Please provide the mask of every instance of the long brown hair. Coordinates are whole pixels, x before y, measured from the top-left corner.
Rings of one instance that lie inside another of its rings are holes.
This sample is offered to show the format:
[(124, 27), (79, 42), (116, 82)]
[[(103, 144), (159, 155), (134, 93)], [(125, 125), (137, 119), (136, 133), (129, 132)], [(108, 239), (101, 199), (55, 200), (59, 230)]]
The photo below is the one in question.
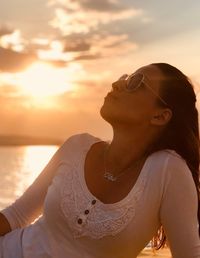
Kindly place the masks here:
[[(163, 149), (173, 149), (185, 160), (191, 172), (196, 187), (198, 198), (198, 221), (200, 225), (200, 185), (199, 162), (200, 164), (199, 137), (198, 112), (196, 105), (196, 97), (193, 86), (189, 78), (178, 69), (175, 67), (165, 63), (154, 63), (150, 65), (155, 65), (163, 74), (165, 78), (161, 83), (160, 94), (172, 111), (172, 117), (160, 138), (155, 142), (151, 148), (150, 153)], [(168, 246), (167, 239), (163, 226), (161, 226), (158, 231), (156, 236), (154, 236), (150, 242), (153, 250), (158, 250), (162, 247)], [(163, 103), (158, 100), (160, 105), (164, 105)], [(200, 226), (199, 228), (199, 236), (200, 234)]]

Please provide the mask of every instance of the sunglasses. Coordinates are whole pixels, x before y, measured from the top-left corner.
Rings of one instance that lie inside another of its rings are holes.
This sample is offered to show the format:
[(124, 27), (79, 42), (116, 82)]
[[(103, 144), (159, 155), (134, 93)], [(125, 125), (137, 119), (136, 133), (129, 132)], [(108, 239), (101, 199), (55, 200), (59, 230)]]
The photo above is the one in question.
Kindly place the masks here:
[(126, 82), (126, 83), (125, 87), (126, 91), (131, 92), (135, 91), (143, 85), (145, 85), (161, 102), (167, 106), (169, 106), (168, 105), (162, 97), (158, 95), (156, 91), (150, 87), (147, 81), (148, 81), (148, 77), (141, 73), (134, 73), (130, 75), (128, 75), (126, 74), (120, 77), (119, 80), (125, 80)]

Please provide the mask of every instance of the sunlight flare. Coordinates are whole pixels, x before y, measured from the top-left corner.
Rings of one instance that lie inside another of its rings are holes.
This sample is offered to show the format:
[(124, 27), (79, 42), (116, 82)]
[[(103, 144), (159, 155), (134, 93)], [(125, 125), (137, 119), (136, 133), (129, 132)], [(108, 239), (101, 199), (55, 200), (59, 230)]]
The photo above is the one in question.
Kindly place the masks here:
[(63, 93), (63, 92), (72, 90), (72, 85), (70, 82), (69, 73), (67, 79), (66, 72), (64, 69), (56, 69), (53, 67), (47, 64), (43, 63), (35, 63), (28, 68), (28, 69), (17, 75), (17, 82), (18, 86), (22, 89), (23, 93), (26, 94), (30, 95), (34, 97), (50, 96)]

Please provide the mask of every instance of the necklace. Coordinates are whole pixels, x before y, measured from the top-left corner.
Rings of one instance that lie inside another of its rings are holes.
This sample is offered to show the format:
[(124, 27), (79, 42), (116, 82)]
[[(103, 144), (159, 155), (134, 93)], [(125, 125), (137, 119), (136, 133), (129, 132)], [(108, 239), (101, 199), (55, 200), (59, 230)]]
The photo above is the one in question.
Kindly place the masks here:
[(144, 159), (144, 158), (145, 157), (141, 158), (135, 162), (134, 167), (133, 164), (131, 165), (127, 168), (126, 167), (126, 171), (123, 171), (116, 176), (112, 173), (114, 172), (107, 171), (106, 168), (106, 155), (108, 151), (110, 145), (109, 145), (105, 148), (104, 153), (104, 160), (103, 158), (104, 166), (104, 173), (103, 177), (109, 181), (115, 182), (117, 179), (126, 173), (127, 173), (127, 169), (129, 171), (130, 168), (133, 168), (137, 166), (140, 161)]

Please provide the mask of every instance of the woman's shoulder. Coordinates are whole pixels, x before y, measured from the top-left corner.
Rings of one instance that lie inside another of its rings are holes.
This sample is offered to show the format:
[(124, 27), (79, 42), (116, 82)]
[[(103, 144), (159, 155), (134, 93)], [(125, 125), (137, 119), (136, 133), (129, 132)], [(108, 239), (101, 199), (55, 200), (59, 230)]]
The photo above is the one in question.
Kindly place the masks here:
[(159, 150), (152, 153), (151, 156), (155, 157), (155, 159), (158, 158), (162, 158), (166, 159), (166, 158), (170, 160), (170, 161), (174, 161), (185, 162), (185, 161), (182, 156), (175, 151), (176, 150), (170, 149), (161, 149), (163, 150)]
[(64, 147), (69, 146), (73, 147), (80, 146), (84, 146), (84, 145), (93, 141), (99, 141), (97, 140), (101, 141), (101, 139), (100, 138), (93, 135), (89, 133), (85, 132), (81, 133), (74, 134), (70, 136), (66, 139), (62, 145)]
[(186, 162), (184, 158), (174, 150), (172, 149), (163, 149), (152, 153), (150, 156), (151, 156), (153, 165), (163, 170), (184, 170), (182, 169), (187, 170), (189, 169)]
[(99, 138), (92, 135), (86, 132), (82, 133), (74, 134), (68, 137), (59, 148), (57, 152), (58, 159), (62, 161), (71, 160), (76, 160), (78, 154), (84, 153), (82, 152), (87, 149), (89, 145), (93, 142), (100, 140)]
[(163, 167), (163, 176), (167, 178), (171, 178), (172, 180), (180, 182), (180, 180), (191, 180), (192, 182), (192, 174), (190, 169), (185, 159), (174, 150), (168, 149), (160, 151), (158, 151), (160, 152), (154, 155), (159, 155), (163, 156), (163, 161), (162, 159), (163, 165), (161, 164)]
[(152, 155), (154, 158), (153, 157), (152, 170), (153, 172), (158, 171), (158, 173), (154, 173), (152, 174), (160, 175), (160, 185), (162, 185), (165, 189), (169, 184), (173, 184), (181, 186), (189, 184), (193, 189), (194, 187), (194, 182), (193, 180), (191, 171), (187, 164), (186, 160), (174, 150), (168, 149), (164, 149), (153, 153)]

